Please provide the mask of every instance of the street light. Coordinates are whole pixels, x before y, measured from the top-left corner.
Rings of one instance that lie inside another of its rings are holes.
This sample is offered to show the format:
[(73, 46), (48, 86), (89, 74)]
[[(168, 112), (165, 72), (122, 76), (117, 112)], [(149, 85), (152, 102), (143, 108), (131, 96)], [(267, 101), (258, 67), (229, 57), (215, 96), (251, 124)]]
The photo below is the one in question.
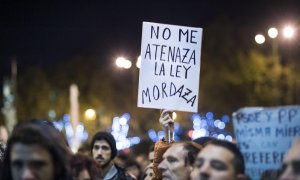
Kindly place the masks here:
[(273, 39), (277, 37), (278, 35), (278, 30), (275, 28), (273, 27), (269, 29), (268, 32), (269, 37)]
[(255, 42), (258, 44), (263, 44), (265, 41), (265, 37), (261, 34), (257, 34), (255, 37)]
[(94, 120), (96, 119), (96, 111), (93, 109), (87, 109), (85, 112), (85, 119), (87, 120), (91, 120), (89, 121)]
[[(278, 60), (278, 43), (277, 38), (279, 33), (278, 32), (277, 28), (273, 27), (272, 27), (268, 29), (268, 34), (269, 38), (274, 39), (271, 41), (272, 55), (275, 60)], [(255, 36), (255, 40), (257, 44), (263, 44), (265, 41), (266, 40), (264, 35), (262, 34), (258, 34)]]
[[(272, 27), (268, 29), (268, 35), (271, 39), (275, 39), (278, 35), (278, 30), (276, 28)], [(255, 42), (258, 44), (263, 44), (265, 41), (266, 40), (264, 35), (262, 34), (257, 34), (255, 37)]]
[[(287, 26), (285, 26), (282, 31), (283, 37), (287, 38), (285, 39), (290, 39), (294, 37), (295, 35), (295, 28), (293, 26), (289, 25)], [(268, 36), (273, 39), (277, 38), (277, 37), (279, 34), (278, 30), (275, 28), (273, 27), (268, 30)], [(265, 41), (265, 36), (261, 34), (257, 34), (255, 37), (255, 42), (258, 44), (263, 44)]]
[(288, 39), (290, 39), (294, 37), (295, 31), (295, 30), (292, 26), (288, 25), (289, 26), (284, 27), (283, 32), (284, 37)]
[[(132, 64), (131, 60), (129, 60), (123, 57), (118, 57), (115, 62), (118, 67), (126, 69), (130, 69), (132, 65)], [(139, 68), (140, 68), (141, 61), (141, 57), (139, 56), (137, 59), (136, 63), (136, 67)]]
[[(282, 72), (284, 71), (284, 67), (289, 58), (290, 50), (289, 49), (285, 49), (285, 51), (281, 51), (281, 58), (279, 55), (279, 43), (278, 41), (282, 39), (277, 37), (280, 35), (286, 40), (290, 40), (296, 36), (296, 28), (291, 25), (287, 25), (282, 29), (278, 31), (277, 29), (273, 27), (268, 30), (268, 35), (272, 40), (271, 39), (270, 44), (272, 47), (272, 55), (274, 60), (278, 62), (279, 62), (282, 67), (281, 74), (282, 80), (286, 75)], [(255, 42), (259, 44), (263, 44), (265, 42), (265, 38), (264, 35), (260, 34), (259, 34), (255, 36)], [(288, 87), (287, 83), (286, 83), (281, 80), (278, 81), (281, 81), (286, 84), (281, 85), (280, 89), (278, 89), (282, 92), (286, 92)], [(283, 99), (283, 95), (282, 97), (279, 97), (279, 103), (283, 103), (285, 100)], [(297, 92), (299, 91), (297, 87)], [(297, 100), (297, 96), (296, 94), (296, 98)]]
[(116, 60), (116, 65), (121, 68), (127, 69), (131, 68), (132, 64), (130, 60), (126, 59), (123, 57), (118, 57)]

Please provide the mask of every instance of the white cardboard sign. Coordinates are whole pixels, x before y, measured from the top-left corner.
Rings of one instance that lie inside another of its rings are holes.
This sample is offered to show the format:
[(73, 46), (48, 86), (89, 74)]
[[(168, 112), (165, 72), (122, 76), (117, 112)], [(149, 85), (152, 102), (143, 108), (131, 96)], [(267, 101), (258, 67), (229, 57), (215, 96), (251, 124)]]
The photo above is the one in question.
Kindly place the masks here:
[(138, 103), (138, 107), (163, 109), (167, 109), (191, 112), (197, 112), (198, 106), (198, 96), (200, 68), (201, 45), (202, 35), (202, 28), (198, 28), (172, 25), (153, 23), (147, 22), (143, 22), (143, 27), (141, 53), (141, 66), (139, 78)]

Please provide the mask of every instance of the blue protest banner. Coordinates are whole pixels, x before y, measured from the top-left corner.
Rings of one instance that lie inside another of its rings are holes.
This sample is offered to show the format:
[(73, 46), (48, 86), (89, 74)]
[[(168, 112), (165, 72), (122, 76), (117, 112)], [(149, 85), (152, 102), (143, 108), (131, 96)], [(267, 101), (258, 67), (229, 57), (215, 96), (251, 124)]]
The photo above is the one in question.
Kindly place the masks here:
[(284, 155), (291, 146), (294, 137), (300, 136), (300, 106), (281, 106), (279, 107), (266, 108), (260, 107), (248, 107), (240, 109), (237, 112), (233, 113), (233, 118), (234, 130), (237, 142), (238, 145), (244, 157), (246, 165), (246, 173), (253, 179), (259, 179), (263, 172), (268, 169), (277, 169), (281, 166)]

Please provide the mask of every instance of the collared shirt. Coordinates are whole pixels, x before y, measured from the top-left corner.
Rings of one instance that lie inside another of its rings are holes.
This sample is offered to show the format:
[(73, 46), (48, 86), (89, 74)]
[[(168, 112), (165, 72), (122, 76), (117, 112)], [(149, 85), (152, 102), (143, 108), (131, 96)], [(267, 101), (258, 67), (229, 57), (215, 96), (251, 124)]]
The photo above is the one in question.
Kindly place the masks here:
[(118, 171), (115, 165), (112, 165), (112, 167), (110, 169), (105, 175), (103, 179), (104, 180), (110, 180), (115, 177), (118, 172)]

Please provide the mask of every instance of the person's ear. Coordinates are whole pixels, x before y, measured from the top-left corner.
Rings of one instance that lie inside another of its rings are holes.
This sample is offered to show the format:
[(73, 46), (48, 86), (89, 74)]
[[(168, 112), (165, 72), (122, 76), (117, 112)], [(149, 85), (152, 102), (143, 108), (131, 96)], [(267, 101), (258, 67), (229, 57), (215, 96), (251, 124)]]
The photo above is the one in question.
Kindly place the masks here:
[(238, 177), (235, 179), (240, 180), (247, 180), (248, 179), (246, 175), (242, 174), (239, 174), (235, 177)]

